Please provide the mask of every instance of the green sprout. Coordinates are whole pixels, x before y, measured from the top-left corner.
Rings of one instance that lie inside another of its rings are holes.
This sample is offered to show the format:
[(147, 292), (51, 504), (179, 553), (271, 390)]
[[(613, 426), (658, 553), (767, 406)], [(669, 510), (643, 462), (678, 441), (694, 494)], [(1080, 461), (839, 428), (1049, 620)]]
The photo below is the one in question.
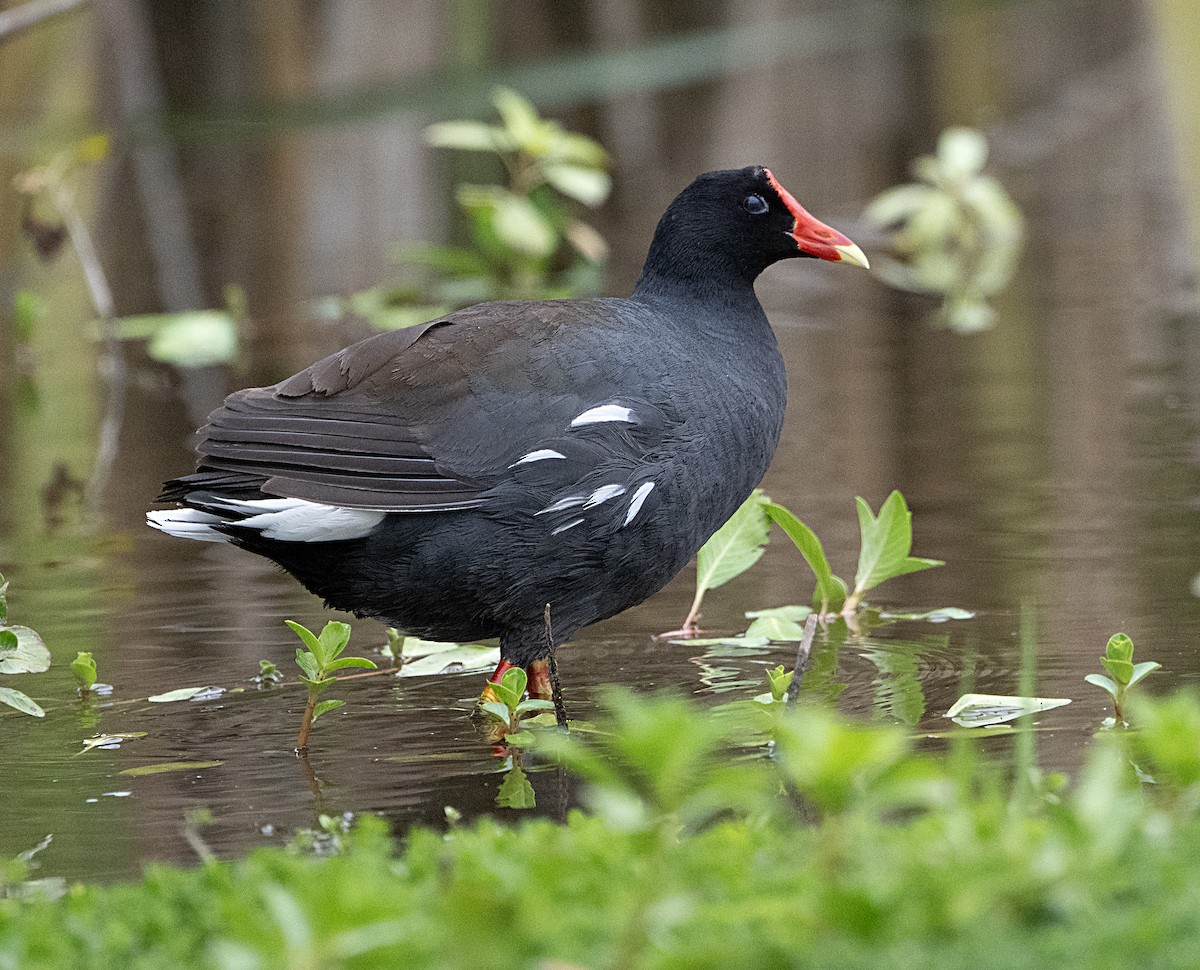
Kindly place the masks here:
[(76, 657), (69, 665), (78, 685), (77, 690), (81, 697), (86, 698), (93, 695), (104, 695), (111, 694), (113, 689), (111, 685), (97, 682), (97, 668), (92, 652), (78, 651)]
[(484, 702), (480, 705), (481, 710), (501, 725), (500, 735), (515, 734), (520, 728), (520, 722), (525, 716), (555, 710), (552, 701), (537, 698), (523, 699), (527, 684), (527, 673), (517, 666), (506, 671), (499, 682), (490, 682), (490, 687), (497, 699)]
[(841, 578), (834, 575), (816, 534), (785, 507), (771, 502), (765, 511), (783, 530), (798, 548), (816, 577), (813, 605), (820, 615), (839, 614), (852, 617), (863, 604), (865, 594), (887, 580), (910, 573), (942, 565), (942, 561), (911, 556), (912, 538), (912, 516), (900, 491), (892, 491), (876, 515), (864, 499), (856, 498), (861, 540), (859, 559), (853, 590)]
[(912, 516), (900, 491), (892, 491), (876, 515), (862, 497), (856, 499), (861, 538), (859, 561), (853, 589), (841, 578), (834, 574), (818, 536), (792, 512), (756, 489), (721, 528), (709, 538), (697, 555), (696, 593), (682, 628), (660, 636), (694, 636), (700, 632), (697, 621), (706, 591), (720, 586), (752, 567), (764, 555), (772, 522), (780, 526), (801, 553), (817, 578), (811, 606), (821, 618), (839, 615), (852, 618), (864, 604), (865, 593), (891, 578), (942, 565), (942, 561), (912, 556)]
[(307, 752), (308, 739), (313, 725), (320, 716), (344, 705), (345, 701), (329, 699), (319, 702), (319, 695), (335, 682), (334, 672), (347, 668), (376, 668), (376, 664), (365, 657), (340, 657), (347, 645), (351, 634), (351, 625), (335, 621), (327, 622), (319, 637), (302, 625), (291, 620), (284, 620), (309, 649), (296, 648), (296, 662), (302, 671), (301, 680), (308, 690), (308, 697), (296, 746), (297, 753)]
[(97, 681), (97, 668), (92, 652), (78, 651), (76, 657), (70, 664), (70, 668), (76, 679), (79, 691), (83, 693), (90, 691)]
[(260, 688), (276, 684), (280, 682), (284, 679), (284, 674), (280, 671), (275, 663), (266, 659), (259, 660), (259, 673), (250, 679)]
[(1124, 713), (1125, 704), (1129, 690), (1148, 675), (1162, 666), (1156, 662), (1133, 663), (1134, 646), (1130, 637), (1123, 633), (1117, 633), (1109, 638), (1104, 657), (1100, 658), (1100, 662), (1110, 675), (1090, 674), (1085, 677), (1085, 681), (1105, 691), (1113, 698), (1115, 719), (1111, 719), (1113, 724), (1126, 724)]
[(783, 702), (787, 700), (787, 694), (794, 677), (794, 671), (785, 671), (784, 665), (779, 665), (767, 671), (767, 676), (770, 687), (771, 698), (775, 702)]

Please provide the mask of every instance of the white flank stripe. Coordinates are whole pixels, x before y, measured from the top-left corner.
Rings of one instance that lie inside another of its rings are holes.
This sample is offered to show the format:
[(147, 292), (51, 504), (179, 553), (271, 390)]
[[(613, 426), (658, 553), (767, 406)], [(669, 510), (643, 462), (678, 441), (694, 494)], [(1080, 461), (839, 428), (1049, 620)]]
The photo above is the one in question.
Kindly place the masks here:
[(215, 530), (210, 527), (223, 521), (217, 516), (194, 509), (183, 508), (147, 512), (146, 520), (148, 525), (169, 535), (201, 541), (218, 542), (230, 542), (230, 537)]
[(624, 494), (626, 490), (624, 486), (616, 484), (608, 484), (598, 488), (592, 492), (583, 508), (587, 509), (591, 508), (620, 495)]
[(571, 427), (578, 427), (590, 424), (609, 422), (623, 422), (630, 423), (634, 422), (633, 412), (630, 408), (615, 404), (606, 404), (586, 410), (571, 421)]
[(585, 496), (579, 495), (577, 496), (568, 496), (553, 503), (535, 514), (539, 515), (557, 512), (583, 504), (587, 500)]
[(646, 499), (654, 487), (654, 482), (644, 482), (634, 492), (627, 513), (623, 522), (622, 527), (629, 525), (640, 511)]
[(551, 535), (557, 535), (566, 531), (580, 524), (584, 521), (581, 517), (554, 529), (551, 533)]
[(523, 464), (536, 462), (551, 459), (565, 459), (565, 455), (553, 449), (541, 449), (529, 453), (520, 458), (518, 461), (507, 467), (512, 468)]
[(386, 515), (384, 511), (345, 508), (325, 505), (298, 499), (270, 499), (258, 501), (240, 502), (229, 501), (222, 504), (245, 511), (262, 510), (255, 514), (228, 524), (234, 527), (257, 530), (265, 538), (279, 541), (300, 542), (317, 542), (340, 541), (364, 537), (376, 527)]

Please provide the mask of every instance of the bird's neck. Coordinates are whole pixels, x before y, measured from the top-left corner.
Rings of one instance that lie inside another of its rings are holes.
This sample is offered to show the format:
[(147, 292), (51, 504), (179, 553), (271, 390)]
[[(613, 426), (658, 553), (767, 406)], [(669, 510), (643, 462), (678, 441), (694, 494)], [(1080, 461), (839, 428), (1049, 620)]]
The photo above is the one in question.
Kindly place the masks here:
[(677, 313), (686, 313), (692, 326), (702, 327), (710, 320), (725, 329), (730, 321), (737, 320), (743, 326), (757, 324), (766, 325), (766, 318), (755, 292), (753, 282), (757, 272), (752, 274), (739, 268), (727, 259), (714, 258), (706, 259), (703, 253), (682, 252), (669, 259), (657, 258), (653, 248), (631, 295), (633, 301), (663, 306)]
[(671, 227), (660, 224), (653, 240), (642, 271), (633, 291), (632, 299), (645, 302), (669, 302), (677, 305), (704, 306), (728, 312), (762, 312), (754, 291), (754, 281), (766, 265), (749, 252), (731, 252), (725, 247), (706, 247), (706, 239), (671, 231)]

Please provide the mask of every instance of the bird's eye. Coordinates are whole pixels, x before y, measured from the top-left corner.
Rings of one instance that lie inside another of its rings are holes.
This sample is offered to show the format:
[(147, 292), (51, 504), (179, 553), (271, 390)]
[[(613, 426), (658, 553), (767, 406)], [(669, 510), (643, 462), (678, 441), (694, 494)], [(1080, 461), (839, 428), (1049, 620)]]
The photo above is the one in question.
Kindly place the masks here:
[(768, 204), (764, 198), (757, 194), (751, 194), (744, 199), (742, 203), (743, 207), (752, 215), (761, 215), (766, 213), (769, 208)]

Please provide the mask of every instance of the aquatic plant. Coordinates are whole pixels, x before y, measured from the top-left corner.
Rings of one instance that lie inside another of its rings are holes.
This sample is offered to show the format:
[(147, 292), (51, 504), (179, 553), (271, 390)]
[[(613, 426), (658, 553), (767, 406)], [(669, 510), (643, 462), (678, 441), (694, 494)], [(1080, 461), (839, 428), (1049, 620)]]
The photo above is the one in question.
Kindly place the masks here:
[(552, 701), (538, 698), (524, 699), (528, 678), (525, 670), (517, 666), (506, 670), (500, 681), (490, 683), (490, 689), (497, 699), (480, 702), (479, 708), (486, 716), (497, 724), (501, 736), (512, 735), (519, 731), (521, 719), (555, 709)]
[[(1185, 966), (1200, 944), (1193, 902), (1200, 889), (1200, 700), (1184, 692), (1164, 700), (1138, 699), (1140, 732), (1106, 734), (1093, 746), (1078, 777), (1040, 798), (1019, 798), (1008, 768), (978, 757), (967, 730), (947, 757), (919, 752), (903, 727), (857, 724), (821, 706), (783, 712), (771, 756), (730, 757), (729, 722), (679, 697), (643, 697), (616, 691), (603, 699), (598, 732), (583, 737), (548, 731), (539, 757), (552, 753), (580, 779), (586, 811), (572, 811), (562, 823), (531, 817), (510, 825), (486, 817), (469, 824), (449, 810), (450, 827), (413, 829), (399, 844), (376, 817), (326, 816), (287, 847), (263, 848), (236, 862), (212, 861), (200, 868), (152, 867), (134, 883), (72, 887), (54, 903), (23, 901), (25, 859), (2, 866), (9, 898), (0, 900), (0, 964), (15, 966), (285, 966), (526, 967), (539, 964), (645, 967), (813, 966), (817, 967), (1061, 965), (1109, 966), (1113, 955), (1151, 946), (1170, 965)], [(1142, 785), (1130, 764), (1130, 748), (1155, 783)], [(496, 944), (497, 925), (505, 926), (505, 946)]]
[[(29, 627), (7, 624), (8, 615), (7, 596), (9, 584), (0, 574), (0, 674), (40, 673), (48, 669), (51, 661), (50, 653), (39, 635)], [(15, 688), (0, 685), (0, 703), (34, 717), (44, 717), (45, 711), (30, 696)]]
[(1100, 658), (1100, 662), (1110, 676), (1092, 673), (1086, 676), (1085, 681), (1103, 690), (1113, 698), (1115, 717), (1106, 721), (1106, 726), (1127, 725), (1125, 713), (1128, 694), (1132, 688), (1152, 672), (1161, 668), (1161, 664), (1150, 661), (1133, 664), (1134, 646), (1132, 640), (1124, 632), (1111, 635), (1107, 643), (1104, 657)]
[[(941, 565), (943, 561), (912, 556), (912, 516), (900, 491), (892, 491), (876, 515), (864, 499), (856, 498), (861, 540), (858, 565), (853, 589), (832, 570), (821, 543), (815, 532), (784, 506), (774, 502), (760, 490), (755, 490), (731, 518), (708, 540), (697, 555), (696, 591), (691, 608), (680, 630), (662, 636), (694, 635), (705, 594), (751, 568), (762, 556), (768, 543), (771, 522), (777, 524), (795, 545), (815, 575), (816, 584), (812, 598), (813, 608), (821, 618), (837, 615), (851, 617), (865, 605), (865, 594), (889, 579)], [(954, 610), (945, 613), (946, 618), (968, 616), (966, 611)], [(806, 614), (801, 613), (786, 617), (793, 624)], [(795, 611), (798, 607), (779, 608)]]
[(307, 689), (307, 700), (296, 744), (296, 752), (306, 752), (312, 726), (324, 714), (344, 706), (345, 701), (332, 699), (319, 700), (320, 695), (337, 681), (332, 675), (337, 671), (348, 668), (376, 668), (376, 664), (368, 658), (341, 656), (348, 644), (351, 633), (351, 625), (335, 621), (328, 621), (319, 636), (295, 621), (285, 620), (286, 625), (301, 639), (307, 648), (297, 648), (295, 660), (302, 672), (300, 679)]

